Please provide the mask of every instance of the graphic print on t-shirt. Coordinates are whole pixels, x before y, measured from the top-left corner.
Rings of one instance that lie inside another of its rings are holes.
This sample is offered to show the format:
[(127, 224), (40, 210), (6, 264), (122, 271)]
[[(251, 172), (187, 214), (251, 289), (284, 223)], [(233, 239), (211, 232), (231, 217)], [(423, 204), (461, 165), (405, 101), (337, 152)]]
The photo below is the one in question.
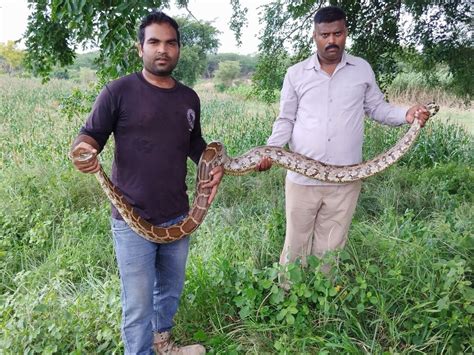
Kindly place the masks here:
[(194, 110), (190, 108), (190, 109), (187, 110), (187, 119), (189, 126), (189, 131), (193, 131), (191, 130), (195, 127), (194, 126), (196, 115)]

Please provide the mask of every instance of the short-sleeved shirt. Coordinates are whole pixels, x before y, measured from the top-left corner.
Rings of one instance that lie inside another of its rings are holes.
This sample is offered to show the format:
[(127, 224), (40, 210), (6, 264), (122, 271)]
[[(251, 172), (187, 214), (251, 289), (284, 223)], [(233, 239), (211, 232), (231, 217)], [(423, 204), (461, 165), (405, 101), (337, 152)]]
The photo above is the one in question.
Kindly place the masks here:
[[(111, 180), (123, 193), (126, 198), (142, 217), (154, 225), (162, 223), (189, 212), (189, 202), (186, 192), (187, 156), (197, 163), (206, 144), (201, 134), (200, 117), (200, 102), (196, 93), (188, 87), (178, 82), (172, 89), (159, 88), (146, 81), (141, 73), (134, 73), (121, 78), (106, 85), (99, 95), (87, 120), (80, 133), (94, 138), (102, 149), (113, 132), (115, 143), (115, 148)], [(117, 211), (112, 205), (112, 214), (114, 218), (123, 219)]]

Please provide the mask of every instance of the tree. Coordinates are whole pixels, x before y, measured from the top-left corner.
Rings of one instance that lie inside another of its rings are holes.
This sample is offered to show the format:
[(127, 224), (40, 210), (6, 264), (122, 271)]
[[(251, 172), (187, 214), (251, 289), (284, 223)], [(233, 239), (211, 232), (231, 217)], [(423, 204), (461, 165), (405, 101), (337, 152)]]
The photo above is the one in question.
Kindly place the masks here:
[(219, 65), (223, 61), (239, 61), (241, 69), (240, 74), (242, 76), (246, 76), (255, 71), (258, 58), (257, 56), (247, 55), (242, 55), (235, 53), (220, 53), (212, 55), (208, 56), (207, 67), (205, 73), (205, 77), (209, 78), (213, 76)]
[[(140, 61), (137, 55), (136, 44), (136, 29), (141, 18), (154, 8), (162, 7), (167, 8), (170, 4), (170, 0), (139, 0), (129, 1), (107, 0), (30, 0), (29, 5), (32, 12), (28, 19), (28, 26), (25, 34), (27, 51), (26, 60), (27, 67), (35, 74), (47, 79), (55, 65), (67, 66), (73, 63), (77, 49), (81, 46), (85, 48), (91, 45), (99, 48), (99, 55), (97, 61), (100, 65), (99, 74), (102, 78), (111, 79), (137, 70), (140, 66)], [(190, 77), (191, 73), (201, 74), (205, 67), (205, 54), (214, 52), (218, 48), (217, 30), (208, 23), (182, 19), (177, 19), (182, 26), (181, 31), (183, 47), (190, 46), (184, 50), (182, 60), (188, 67), (179, 66), (176, 70), (176, 77), (188, 83), (194, 83), (197, 77)], [(186, 7), (188, 0), (176, 0), (175, 4), (181, 8)], [(184, 57), (189, 54), (195, 61)]]
[(200, 22), (180, 17), (176, 19), (180, 26), (181, 39), (183, 44), (178, 65), (174, 73), (175, 77), (190, 86), (194, 85), (198, 77), (204, 73), (207, 65), (207, 55), (216, 52), (219, 45), (217, 37), (219, 31), (208, 22)]
[(240, 67), (240, 63), (237, 61), (224, 61), (219, 63), (219, 66), (215, 74), (216, 87), (221, 91), (225, 90), (225, 89), (230, 87), (235, 79), (239, 76), (241, 68)]
[(276, 0), (264, 6), (262, 20), (265, 26), (260, 38), (260, 59), (254, 79), (254, 83), (264, 97), (270, 100), (274, 98), (275, 91), (281, 87), (284, 74), (288, 66), (301, 60), (311, 54), (313, 45), (311, 37), (314, 15), (318, 9), (329, 4), (341, 6), (347, 12), (350, 43), (349, 52), (365, 58), (371, 63), (382, 87), (387, 86), (401, 69), (397, 64), (397, 58), (401, 57), (403, 52), (417, 52), (415, 66), (426, 75), (432, 75), (434, 64), (445, 63), (453, 77), (453, 90), (462, 95), (472, 96), (474, 88), (473, 81), (474, 74), (471, 63), (473, 55), (471, 20), (472, 16), (470, 0), (431, 1), (423, 0), (364, 0), (360, 1), (344, 0), (319, 1), (315, 0)]
[(83, 53), (81, 54), (77, 54), (77, 55), (73, 63), (69, 68), (73, 70), (80, 70), (81, 66), (83, 68), (88, 68), (94, 70), (98, 70), (99, 68), (97, 59), (99, 55), (100, 54), (96, 51), (92, 51), (92, 52)]
[(6, 73), (10, 74), (14, 71), (20, 69), (23, 61), (24, 56), (24, 52), (16, 48), (16, 43), (13, 41), (7, 41), (7, 44), (0, 43), (0, 66)]
[[(313, 51), (311, 37), (313, 15), (319, 8), (328, 4), (339, 5), (347, 12), (351, 46), (349, 51), (367, 59), (372, 65), (382, 87), (387, 85), (401, 69), (396, 63), (402, 52), (412, 51), (418, 53), (416, 67), (428, 75), (433, 71), (434, 63), (446, 64), (453, 78), (453, 90), (460, 94), (470, 97), (474, 91), (472, 60), (473, 54), (471, 20), (471, 0), (328, 0), (275, 0), (262, 7), (261, 21), (266, 25), (261, 36), (259, 63), (254, 78), (256, 86), (268, 98), (272, 98), (275, 91), (281, 87), (282, 79), (287, 67), (307, 56)], [(90, 43), (100, 48), (99, 61), (102, 75), (112, 78), (130, 72), (136, 63), (136, 51), (133, 45), (137, 21), (152, 8), (169, 7), (171, 0), (136, 0), (130, 1), (104, 0), (29, 0), (32, 11), (26, 33), (27, 63), (34, 73), (46, 77), (56, 63), (63, 65), (72, 64), (77, 46)], [(247, 9), (241, 7), (238, 0), (229, 0), (234, 10), (230, 25), (239, 41), (242, 27), (246, 22)], [(174, 0), (179, 8), (186, 8), (189, 0)]]

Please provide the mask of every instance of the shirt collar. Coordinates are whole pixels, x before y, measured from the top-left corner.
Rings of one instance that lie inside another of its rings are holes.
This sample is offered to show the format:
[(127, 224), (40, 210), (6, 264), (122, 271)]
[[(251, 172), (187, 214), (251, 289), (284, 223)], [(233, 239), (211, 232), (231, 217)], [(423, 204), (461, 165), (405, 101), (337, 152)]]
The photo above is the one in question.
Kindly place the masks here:
[[(310, 70), (314, 69), (315, 70), (320, 70), (321, 66), (319, 61), (317, 57), (317, 52), (316, 52), (309, 58), (308, 59), (306, 64), (303, 68)], [(342, 67), (346, 65), (355, 65), (355, 63), (353, 59), (354, 57), (350, 55), (345, 51), (344, 50), (341, 60), (338, 64), (337, 67)]]

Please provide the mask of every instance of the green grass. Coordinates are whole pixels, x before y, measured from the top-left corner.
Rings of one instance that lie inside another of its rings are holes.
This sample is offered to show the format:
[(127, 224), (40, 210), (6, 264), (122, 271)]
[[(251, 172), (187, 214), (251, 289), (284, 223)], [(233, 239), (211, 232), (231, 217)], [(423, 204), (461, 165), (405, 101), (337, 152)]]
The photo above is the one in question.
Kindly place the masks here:
[[(285, 234), (284, 202), (284, 171), (280, 169), (238, 177), (226, 176), (204, 223), (193, 235), (185, 290), (177, 317), (176, 336), (182, 344), (201, 340), (211, 354), (272, 353), (384, 353), (391, 354), (434, 353), (447, 354), (470, 353), (474, 348), (472, 271), (474, 223), (474, 205), (473, 136), (455, 122), (473, 122), (472, 111), (452, 110), (449, 122), (443, 120), (443, 106), (438, 120), (433, 119), (423, 131), (414, 149), (395, 166), (365, 182), (351, 229), (349, 242), (340, 256), (333, 283), (319, 273), (319, 261), (313, 258), (305, 270), (296, 263), (283, 270), (276, 264)], [(74, 88), (68, 81), (53, 81), (43, 86), (37, 80), (0, 77), (0, 276), (0, 352), (7, 354), (29, 353), (62, 354), (100, 354), (121, 353), (119, 282), (110, 235), (108, 202), (93, 177), (76, 173), (66, 157), (69, 145), (87, 115), (81, 114), (67, 118), (60, 110), (60, 103)], [(221, 140), (233, 157), (265, 142), (276, 114), (274, 107), (232, 96), (214, 93), (205, 85), (200, 85), (203, 128), (206, 140)], [(374, 156), (393, 144), (406, 128), (388, 129), (368, 121), (364, 151), (365, 158)], [(277, 286), (277, 272), (286, 272), (294, 286), (286, 296)], [(191, 162), (187, 185), (193, 187), (194, 167)], [(102, 159), (109, 165), (112, 151), (109, 147)]]
[(458, 124), (466, 128), (466, 129), (470, 134), (474, 135), (474, 112), (472, 108), (468, 109), (462, 110), (458, 108), (446, 108), (439, 113), (439, 117), (446, 122), (453, 122)]

